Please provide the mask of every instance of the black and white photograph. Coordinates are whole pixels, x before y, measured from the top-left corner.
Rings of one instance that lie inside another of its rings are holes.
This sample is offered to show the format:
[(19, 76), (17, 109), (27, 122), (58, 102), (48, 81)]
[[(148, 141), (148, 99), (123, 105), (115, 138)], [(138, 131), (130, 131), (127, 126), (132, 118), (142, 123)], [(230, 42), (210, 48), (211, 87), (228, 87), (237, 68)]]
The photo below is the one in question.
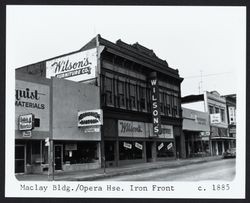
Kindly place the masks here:
[(150, 198), (178, 198), (180, 194), (185, 198), (245, 198), (245, 153), (246, 134), (245, 130), (246, 76), (246, 7), (239, 6), (96, 6), (8, 5), (6, 9), (6, 91), (6, 152), (5, 197), (89, 197)]

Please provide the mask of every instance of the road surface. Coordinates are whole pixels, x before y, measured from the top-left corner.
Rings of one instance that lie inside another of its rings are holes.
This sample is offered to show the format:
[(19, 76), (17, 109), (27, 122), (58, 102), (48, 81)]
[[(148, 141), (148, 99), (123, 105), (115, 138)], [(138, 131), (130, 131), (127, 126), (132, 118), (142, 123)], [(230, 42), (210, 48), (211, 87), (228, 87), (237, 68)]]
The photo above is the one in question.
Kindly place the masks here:
[(172, 169), (166, 168), (153, 170), (130, 175), (116, 176), (113, 177), (100, 179), (99, 181), (192, 181), (215, 180), (221, 180), (230, 181), (234, 179), (235, 173), (235, 159), (224, 159), (208, 162), (184, 166)]

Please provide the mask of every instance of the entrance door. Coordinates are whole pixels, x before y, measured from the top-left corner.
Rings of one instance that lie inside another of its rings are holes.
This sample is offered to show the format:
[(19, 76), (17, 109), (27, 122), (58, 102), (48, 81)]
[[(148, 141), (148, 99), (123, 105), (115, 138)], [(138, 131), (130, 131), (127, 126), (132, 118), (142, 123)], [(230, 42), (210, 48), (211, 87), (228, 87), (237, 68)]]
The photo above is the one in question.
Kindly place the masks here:
[(15, 148), (15, 173), (24, 173), (25, 171), (25, 145), (16, 145)]
[(63, 154), (62, 145), (55, 145), (54, 148), (54, 154), (55, 166), (55, 170), (62, 170), (62, 163), (63, 159), (62, 161)]
[(152, 160), (152, 146), (153, 142), (146, 142), (146, 154), (147, 162), (153, 161)]

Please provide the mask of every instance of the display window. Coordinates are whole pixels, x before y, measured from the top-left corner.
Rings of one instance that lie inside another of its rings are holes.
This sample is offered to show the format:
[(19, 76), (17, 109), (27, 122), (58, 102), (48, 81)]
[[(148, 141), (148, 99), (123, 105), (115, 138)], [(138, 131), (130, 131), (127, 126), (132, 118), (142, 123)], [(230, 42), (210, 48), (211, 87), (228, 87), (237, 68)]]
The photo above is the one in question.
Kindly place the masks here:
[(174, 157), (174, 143), (172, 142), (156, 142), (157, 150), (157, 156), (158, 158), (169, 157)]
[(120, 141), (119, 144), (119, 159), (122, 160), (142, 159), (143, 149), (143, 144), (142, 142), (132, 141), (134, 142), (128, 141)]
[(71, 164), (93, 163), (99, 159), (98, 154), (97, 145), (98, 147), (98, 142), (80, 142), (78, 143), (67, 143), (70, 144), (72, 146), (73, 144), (73, 147), (66, 147), (66, 143), (64, 146), (64, 155), (63, 159), (64, 163)]

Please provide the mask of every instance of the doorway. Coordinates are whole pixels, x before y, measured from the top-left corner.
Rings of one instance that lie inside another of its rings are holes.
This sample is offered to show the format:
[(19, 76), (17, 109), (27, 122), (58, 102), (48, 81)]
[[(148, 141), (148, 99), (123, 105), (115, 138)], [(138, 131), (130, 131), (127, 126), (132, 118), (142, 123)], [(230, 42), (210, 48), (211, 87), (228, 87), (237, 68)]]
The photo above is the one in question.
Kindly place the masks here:
[(16, 145), (15, 148), (15, 173), (25, 173), (25, 145)]
[(61, 145), (55, 145), (54, 148), (54, 156), (55, 166), (55, 170), (62, 170), (63, 154), (63, 146)]
[(151, 162), (152, 160), (152, 148), (153, 142), (146, 142), (146, 156), (147, 162)]

